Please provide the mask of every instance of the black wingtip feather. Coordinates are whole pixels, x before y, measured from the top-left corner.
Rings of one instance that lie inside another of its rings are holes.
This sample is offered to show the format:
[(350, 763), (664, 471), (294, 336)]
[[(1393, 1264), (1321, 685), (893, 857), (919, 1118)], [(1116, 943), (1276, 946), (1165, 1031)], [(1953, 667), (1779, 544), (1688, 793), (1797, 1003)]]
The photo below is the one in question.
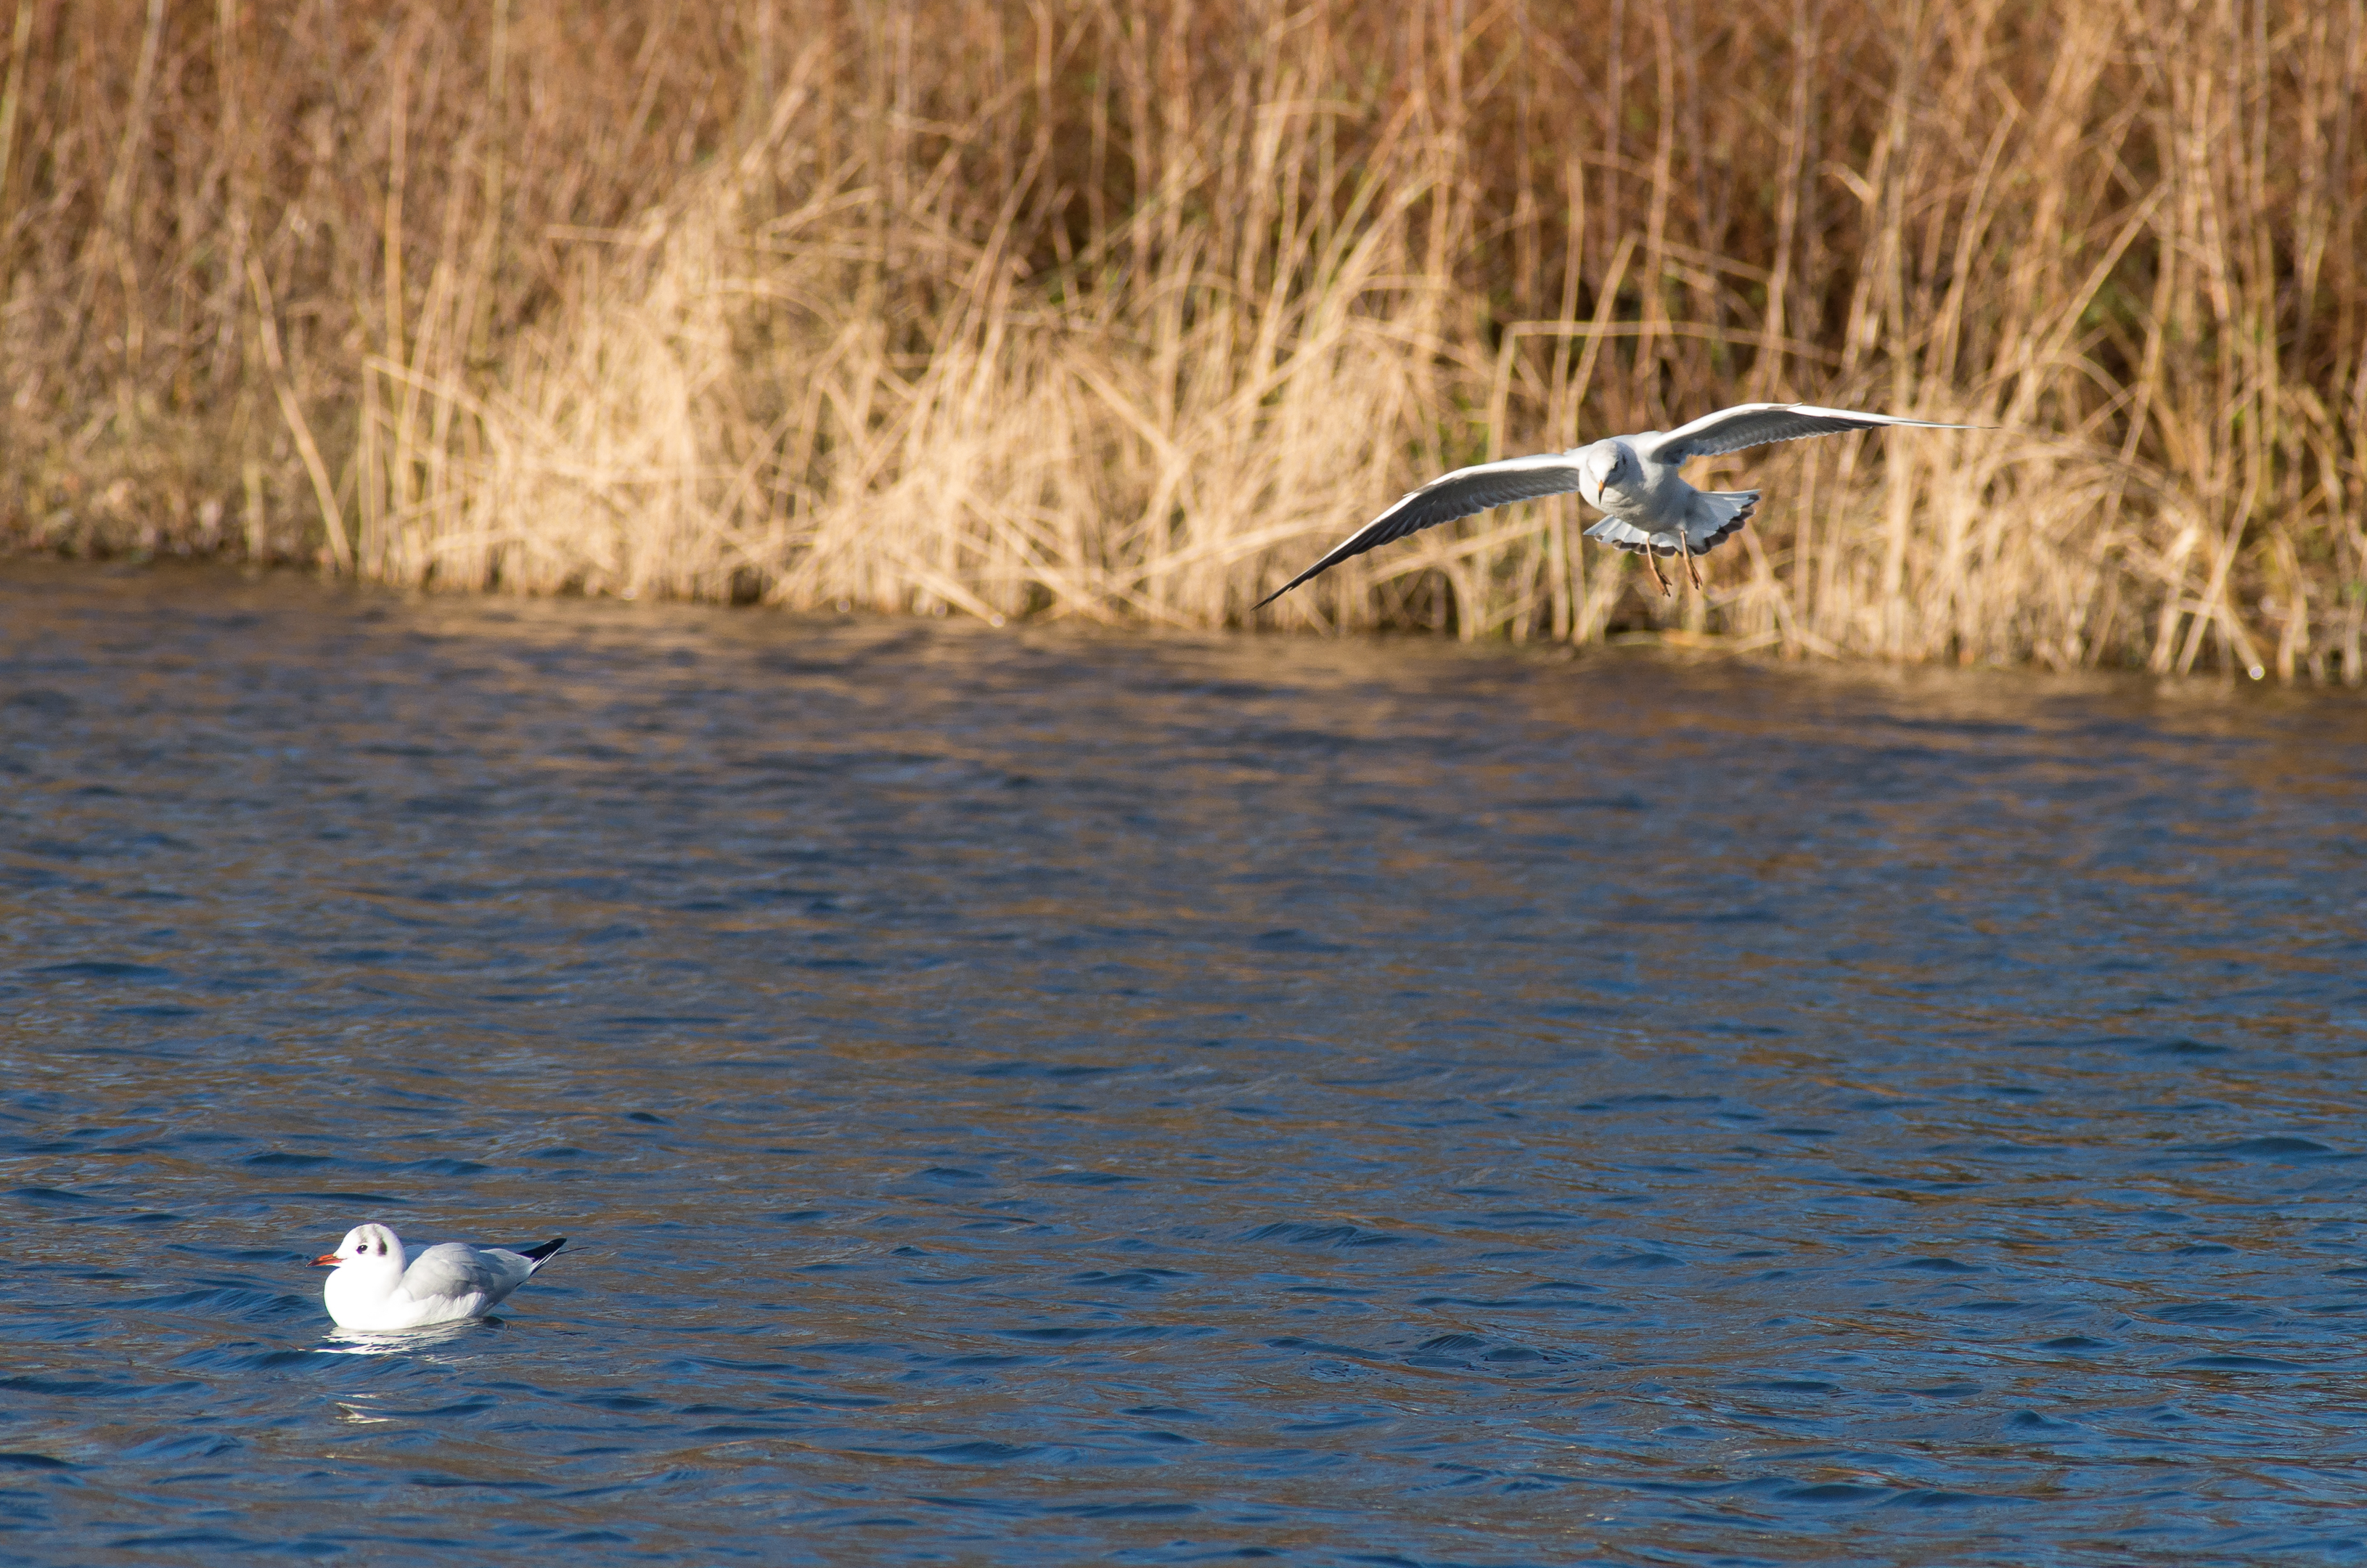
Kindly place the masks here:
[(561, 1235), (535, 1247), (520, 1249), (519, 1255), (538, 1263), (555, 1254), (565, 1244), (567, 1238)]
[(1391, 514), (1384, 514), (1383, 518), (1361, 530), (1252, 608), (1252, 614), (1297, 586), (1319, 575), (1340, 562), (1364, 553), (1388, 540), (1376, 532), (1376, 524), (1386, 521)]
[(1341, 562), (1373, 548), (1373, 543), (1357, 544), (1357, 540), (1364, 536), (1360, 533), (1330, 554), (1252, 607), (1252, 613), (1264, 608), (1293, 589), (1320, 574)]

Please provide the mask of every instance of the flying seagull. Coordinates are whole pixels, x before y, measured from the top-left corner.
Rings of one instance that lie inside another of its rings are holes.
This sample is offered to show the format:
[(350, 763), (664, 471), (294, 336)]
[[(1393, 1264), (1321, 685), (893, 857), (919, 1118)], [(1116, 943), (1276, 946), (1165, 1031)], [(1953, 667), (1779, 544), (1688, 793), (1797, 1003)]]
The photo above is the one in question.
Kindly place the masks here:
[(396, 1233), (382, 1224), (369, 1223), (349, 1230), (335, 1252), (316, 1257), (314, 1266), (333, 1268), (324, 1284), (324, 1301), (333, 1319), (345, 1329), (369, 1332), (399, 1331), (483, 1316), (531, 1276), (564, 1244), (564, 1237), (516, 1251), (452, 1242), (431, 1246), (411, 1259)]
[(1461, 469), (1412, 491), (1254, 608), (1260, 608), (1346, 559), (1430, 527), (1506, 504), (1574, 490), (1606, 516), (1587, 529), (1586, 536), (1626, 551), (1641, 551), (1665, 595), (1675, 590), (1660, 572), (1656, 556), (1682, 555), (1695, 587), (1703, 585), (1696, 560), (1741, 527), (1761, 499), (1757, 491), (1704, 492), (1685, 483), (1678, 471), (1686, 460), (1810, 437), (1892, 426), (1965, 430), (1974, 426), (1801, 404), (1748, 403), (1719, 411), (1674, 430), (1610, 437), (1567, 451), (1513, 458)]

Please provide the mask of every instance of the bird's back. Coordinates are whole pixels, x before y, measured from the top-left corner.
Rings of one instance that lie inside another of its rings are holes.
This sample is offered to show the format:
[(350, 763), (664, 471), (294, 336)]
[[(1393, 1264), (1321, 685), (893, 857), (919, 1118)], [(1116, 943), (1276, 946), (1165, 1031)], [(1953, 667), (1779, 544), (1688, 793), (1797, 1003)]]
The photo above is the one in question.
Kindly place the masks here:
[(404, 1291), (415, 1300), (443, 1299), (455, 1301), (472, 1295), (482, 1297), (479, 1309), (497, 1303), (534, 1271), (531, 1261), (504, 1249), (482, 1249), (460, 1243), (445, 1243), (426, 1249), (410, 1263), (402, 1282)]

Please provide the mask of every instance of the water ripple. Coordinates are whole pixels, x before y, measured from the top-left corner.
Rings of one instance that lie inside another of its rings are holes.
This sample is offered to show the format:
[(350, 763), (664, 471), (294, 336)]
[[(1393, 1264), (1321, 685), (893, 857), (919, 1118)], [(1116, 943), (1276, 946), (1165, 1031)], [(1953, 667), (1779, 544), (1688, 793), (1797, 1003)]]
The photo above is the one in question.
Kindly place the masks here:
[[(2312, 1561), (2357, 1555), (2355, 1385), (2367, 1301), (2359, 1209), (2367, 717), (2355, 699), (2139, 682), (1521, 656), (1407, 643), (1232, 641), (357, 594), (309, 581), (0, 567), (1, 1139), (11, 1245), (0, 1267), (0, 1557), (76, 1563), (450, 1561), (559, 1549), (587, 1562), (1565, 1562)], [(405, 1335), (334, 1332), (308, 1259), (369, 1216), (421, 1239), (576, 1240), (493, 1320)]]

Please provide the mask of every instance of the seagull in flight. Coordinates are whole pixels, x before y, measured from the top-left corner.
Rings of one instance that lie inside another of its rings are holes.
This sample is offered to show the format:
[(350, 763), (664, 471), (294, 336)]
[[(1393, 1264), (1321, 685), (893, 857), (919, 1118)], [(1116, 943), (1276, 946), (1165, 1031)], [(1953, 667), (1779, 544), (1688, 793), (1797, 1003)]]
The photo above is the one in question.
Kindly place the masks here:
[(1699, 491), (1681, 478), (1680, 468), (1686, 460), (1810, 437), (1894, 426), (1969, 430), (1972, 426), (1802, 404), (1761, 403), (1732, 406), (1670, 431), (1613, 437), (1571, 450), (1508, 459), (1458, 470), (1411, 492), (1254, 608), (1262, 608), (1341, 562), (1424, 528), (1506, 504), (1576, 490), (1587, 503), (1606, 514), (1585, 535), (1623, 551), (1642, 552), (1664, 595), (1675, 592), (1655, 557), (1682, 556), (1694, 586), (1703, 585), (1696, 560), (1739, 528), (1759, 503), (1759, 491)]
[(344, 1329), (367, 1332), (393, 1332), (481, 1317), (513, 1292), (564, 1244), (564, 1236), (518, 1251), (452, 1242), (431, 1246), (410, 1259), (398, 1234), (383, 1224), (368, 1223), (349, 1230), (335, 1252), (316, 1257), (314, 1266), (333, 1268), (324, 1284), (324, 1302), (333, 1319)]

